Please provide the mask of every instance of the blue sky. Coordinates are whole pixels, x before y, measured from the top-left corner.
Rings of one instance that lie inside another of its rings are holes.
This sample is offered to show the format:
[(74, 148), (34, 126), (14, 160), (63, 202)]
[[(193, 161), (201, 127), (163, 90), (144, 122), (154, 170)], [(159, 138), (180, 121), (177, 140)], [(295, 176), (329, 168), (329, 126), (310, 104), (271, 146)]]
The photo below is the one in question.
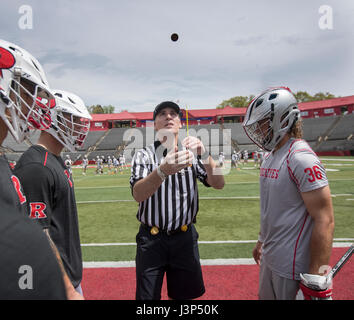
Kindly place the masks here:
[[(164, 100), (179, 101), (184, 108), (187, 104), (190, 109), (214, 108), (221, 102), (234, 96), (256, 94), (269, 86), (287, 85), (294, 91), (305, 90), (313, 94), (322, 91), (344, 96), (354, 94), (354, 1), (346, 0), (316, 1), (257, 0), (249, 1), (225, 0), (139, 0), (55, 0), (51, 1), (37, 0), (20, 1), (16, 0), (4, 0), (2, 4), (0, 24), (0, 37), (23, 47), (35, 56), (43, 65), (52, 88), (72, 91), (81, 97), (88, 104), (114, 105), (117, 112), (123, 109), (131, 111), (152, 111), (155, 105)], [(319, 27), (319, 21), (322, 15), (318, 9), (325, 4), (333, 9), (333, 30), (324, 30)], [(22, 15), (18, 9), (25, 4), (32, 8), (33, 28), (24, 30), (19, 27), (18, 22)], [(172, 42), (170, 37), (173, 32), (179, 35), (178, 42)]]

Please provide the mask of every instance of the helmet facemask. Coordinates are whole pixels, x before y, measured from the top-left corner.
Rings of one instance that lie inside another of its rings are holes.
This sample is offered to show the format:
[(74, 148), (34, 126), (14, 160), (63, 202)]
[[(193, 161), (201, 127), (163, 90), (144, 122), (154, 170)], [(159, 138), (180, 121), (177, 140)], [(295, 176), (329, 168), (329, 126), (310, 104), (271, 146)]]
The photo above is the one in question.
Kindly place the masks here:
[(63, 112), (58, 112), (57, 115), (55, 129), (57, 133), (56, 138), (68, 149), (73, 152), (77, 149), (83, 146), (84, 142), (89, 131), (90, 121), (87, 119), (79, 117), (69, 113)]
[(22, 48), (10, 42), (0, 39), (0, 116), (17, 142), (20, 143), (30, 134), (30, 129), (38, 129), (43, 130), (48, 128), (51, 123), (51, 118), (50, 111), (55, 105), (55, 100), (49, 88), (45, 73), (41, 65), (32, 55)]
[(285, 87), (281, 87), (277, 88), (270, 88), (258, 96), (250, 103), (243, 125), (246, 133), (251, 140), (258, 146), (267, 151), (272, 151), (281, 140), (288, 133), (299, 118), (300, 111), (298, 110), (296, 99), (289, 89)]
[(273, 132), (271, 119), (270, 117), (266, 117), (266, 118), (247, 126), (247, 133), (250, 139), (257, 145), (262, 148), (266, 148), (263, 146), (266, 146), (272, 141), (273, 137)]
[(55, 104), (54, 97), (45, 89), (19, 76), (15, 76), (9, 89), (9, 94), (6, 96), (1, 94), (1, 103), (3, 103), (6, 108), (1, 108), (1, 115), (9, 130), (18, 143), (22, 142), (30, 133), (30, 129), (38, 129), (42, 130), (46, 129), (50, 126), (51, 120), (50, 110)]
[(61, 143), (66, 148), (72, 152), (74, 152), (78, 149), (83, 146), (85, 140), (90, 128), (90, 121), (92, 118), (87, 108), (81, 98), (74, 94), (63, 90), (52, 90), (56, 100), (56, 106), (52, 111), (52, 122), (50, 127), (47, 131)]

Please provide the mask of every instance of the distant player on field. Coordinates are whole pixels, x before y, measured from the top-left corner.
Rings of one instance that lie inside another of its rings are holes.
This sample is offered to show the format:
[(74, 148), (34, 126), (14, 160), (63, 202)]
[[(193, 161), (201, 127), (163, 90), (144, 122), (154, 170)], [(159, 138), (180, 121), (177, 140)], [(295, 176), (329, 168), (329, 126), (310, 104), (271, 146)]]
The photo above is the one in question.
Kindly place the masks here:
[(108, 156), (107, 162), (108, 170), (109, 175), (110, 174), (112, 169), (113, 162), (110, 156)]
[(248, 159), (249, 155), (248, 150), (244, 150), (243, 153), (243, 164), (247, 164), (248, 163)]
[(238, 158), (237, 153), (235, 149), (231, 156), (231, 168), (235, 167), (234, 168), (236, 169), (238, 164), (237, 163), (237, 156)]
[(219, 160), (218, 158), (219, 162), (219, 166), (222, 167), (224, 166), (225, 157), (223, 152), (220, 152), (219, 155)]
[(116, 175), (119, 166), (119, 162), (115, 156), (113, 156), (113, 162), (114, 172)]
[(259, 238), (256, 246), (253, 251), (253, 256), (256, 262), (260, 263), (259, 294), (259, 299), (295, 299), (300, 286), (299, 294), (303, 294), (306, 299), (318, 298), (327, 300), (331, 295), (331, 280), (325, 277), (324, 269), (329, 263), (331, 253), (334, 227), (334, 218), (329, 185), (325, 170), (320, 161), (309, 145), (302, 138), (300, 114), (295, 97), (288, 88), (280, 87), (267, 90), (251, 101), (243, 125), (246, 132), (250, 139), (260, 147), (269, 152), (265, 157), (260, 170), (260, 198), (261, 218)]
[(258, 150), (259, 160), (259, 166), (260, 168), (262, 164), (264, 159), (264, 151), (261, 149)]
[(97, 155), (96, 160), (96, 174), (102, 174), (103, 172), (102, 165), (103, 167), (102, 163), (102, 160), (99, 155), (98, 157)]
[(87, 175), (86, 174), (88, 163), (89, 162), (87, 156), (85, 155), (83, 159), (82, 166), (83, 164), (83, 175)]
[(259, 165), (259, 154), (257, 150), (255, 151), (254, 152), (254, 166), (257, 168)]
[(72, 163), (73, 163), (70, 157), (70, 155), (66, 155), (66, 158), (64, 162), (66, 166), (67, 167), (70, 174), (72, 174)]
[(126, 169), (126, 163), (124, 154), (121, 154), (119, 158), (120, 166), (121, 164), (122, 169)]

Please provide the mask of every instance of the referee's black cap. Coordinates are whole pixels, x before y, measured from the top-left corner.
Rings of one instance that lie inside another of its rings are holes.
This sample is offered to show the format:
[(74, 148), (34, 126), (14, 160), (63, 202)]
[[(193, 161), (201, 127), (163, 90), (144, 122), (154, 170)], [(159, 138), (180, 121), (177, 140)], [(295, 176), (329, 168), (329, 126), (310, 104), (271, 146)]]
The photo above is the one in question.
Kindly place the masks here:
[(153, 119), (154, 121), (156, 117), (159, 112), (165, 108), (169, 107), (175, 110), (178, 115), (179, 113), (179, 117), (182, 118), (182, 113), (180, 107), (175, 103), (171, 101), (166, 101), (162, 102), (156, 106), (154, 111), (153, 114)]

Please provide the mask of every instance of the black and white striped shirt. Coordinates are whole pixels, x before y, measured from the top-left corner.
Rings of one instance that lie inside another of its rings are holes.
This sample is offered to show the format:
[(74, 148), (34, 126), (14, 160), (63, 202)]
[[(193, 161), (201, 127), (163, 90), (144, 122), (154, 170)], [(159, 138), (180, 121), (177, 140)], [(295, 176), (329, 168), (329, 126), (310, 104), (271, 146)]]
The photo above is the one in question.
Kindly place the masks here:
[[(153, 195), (144, 201), (139, 203), (139, 208), (137, 214), (137, 219), (146, 225), (151, 226), (156, 226), (165, 231), (172, 231), (196, 221), (196, 217), (199, 207), (198, 187), (196, 179), (198, 178), (204, 185), (208, 187), (206, 170), (199, 159), (195, 159), (193, 165), (173, 175), (169, 175)], [(139, 180), (144, 178), (157, 168), (167, 153), (167, 151), (158, 140), (152, 144), (136, 152), (132, 160), (130, 184), (132, 190), (135, 183)]]

